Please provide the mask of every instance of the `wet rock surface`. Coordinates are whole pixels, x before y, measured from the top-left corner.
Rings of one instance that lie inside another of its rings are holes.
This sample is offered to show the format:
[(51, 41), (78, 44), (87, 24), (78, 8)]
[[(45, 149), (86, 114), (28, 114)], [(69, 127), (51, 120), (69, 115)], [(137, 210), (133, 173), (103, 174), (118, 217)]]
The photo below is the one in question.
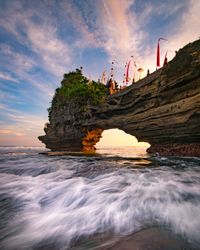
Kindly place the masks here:
[(70, 249), (77, 250), (95, 249), (98, 250), (182, 250), (186, 249), (195, 250), (195, 248), (191, 248), (191, 246), (184, 240), (179, 237), (172, 234), (169, 230), (156, 228), (149, 228), (140, 231), (132, 235), (121, 237), (123, 236), (115, 236), (103, 235), (91, 237), (90, 239), (81, 240), (77, 243)]

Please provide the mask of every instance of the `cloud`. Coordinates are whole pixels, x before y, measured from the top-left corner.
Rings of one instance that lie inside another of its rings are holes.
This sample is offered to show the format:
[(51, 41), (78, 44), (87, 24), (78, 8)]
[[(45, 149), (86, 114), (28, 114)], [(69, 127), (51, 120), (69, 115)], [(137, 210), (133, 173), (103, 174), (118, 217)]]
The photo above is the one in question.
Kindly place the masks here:
[(141, 41), (144, 36), (144, 32), (140, 31), (136, 21), (134, 13), (130, 14), (130, 8), (134, 1), (125, 0), (125, 1), (120, 0), (118, 1), (113, 0), (107, 1), (109, 0), (103, 0), (103, 7), (101, 10), (102, 19), (102, 23), (104, 31), (102, 31), (106, 34), (106, 38), (104, 42), (104, 46), (109, 55), (113, 58), (117, 57), (119, 61), (126, 61), (132, 54), (136, 58), (138, 55), (138, 47)]
[(171, 37), (169, 42), (169, 46), (177, 50), (182, 47), (188, 43), (198, 39), (200, 38), (200, 21), (199, 17), (200, 7), (200, 1), (192, 0), (190, 0), (188, 6), (187, 10), (184, 13), (178, 25), (178, 29), (176, 29), (174, 34)]
[[(33, 110), (37, 113), (41, 112), (41, 108), (46, 110), (48, 103), (54, 92), (55, 87), (59, 80), (72, 64), (71, 58), (72, 58), (71, 50), (66, 42), (59, 37), (57, 24), (53, 15), (48, 9), (47, 2), (43, 1), (39, 2), (34, 6), (34, 3), (26, 1), (15, 1), (11, 3), (5, 2), (0, 9), (0, 17), (1, 15), (0, 25), (1, 31), (6, 32), (6, 37), (9, 37), (8, 41), (0, 44), (0, 54), (1, 58), (0, 63), (1, 70), (0, 77), (5, 80), (13, 80), (19, 83), (16, 87), (12, 88), (12, 93), (8, 93), (10, 90), (9, 85), (2, 85), (0, 109), (1, 122), (0, 126), (1, 132), (1, 142), (4, 138), (4, 144), (6, 140), (14, 142), (19, 142), (19, 136), (21, 139), (21, 143), (29, 141), (31, 142), (30, 137), (37, 144), (37, 136), (43, 134), (43, 125), (48, 117), (39, 115), (32, 115), (27, 111), (19, 111), (22, 109), (33, 111), (32, 104), (40, 106), (40, 111)], [(21, 100), (23, 100), (23, 105), (16, 105)], [(17, 109), (9, 108), (15, 106)], [(27, 106), (25, 109), (25, 102)]]
[[(1, 73), (0, 77), (4, 79), (11, 80), (19, 83), (26, 82), (29, 87), (34, 86), (46, 95), (51, 96), (53, 95), (55, 87), (51, 85), (43, 79), (39, 79), (33, 74), (35, 73), (29, 73), (35, 68), (33, 67), (37, 67), (37, 61), (24, 54), (22, 54), (14, 50), (11, 46), (4, 44), (0, 44), (0, 52), (2, 60), (1, 60), (0, 64), (2, 68), (6, 66), (6, 70), (10, 72), (16, 76), (15, 78), (11, 77), (7, 74), (3, 72)], [(21, 93), (23, 92), (22, 88), (21, 90), (20, 89)]]
[[(126, 1), (118, 0), (103, 0), (100, 10), (101, 20), (102, 20), (100, 29), (106, 38), (104, 42), (104, 48), (112, 59), (116, 57), (122, 67), (122, 61), (126, 61), (132, 54), (139, 67), (145, 68), (145, 73), (148, 68), (151, 72), (155, 70), (156, 66), (155, 64), (156, 60), (156, 46), (157, 40), (153, 41), (150, 39), (166, 35), (169, 41), (161, 45), (163, 59), (166, 50), (177, 50), (187, 44), (187, 43), (197, 39), (200, 35), (200, 19), (197, 17), (200, 10), (200, 1), (193, 0), (187, 1), (174, 1), (172, 2), (168, 1), (157, 4), (154, 2), (145, 2), (140, 11), (138, 12), (135, 10), (136, 2), (127, 0)], [(160, 29), (158, 34), (152, 34), (155, 27), (163, 27), (163, 30)], [(162, 25), (158, 22), (152, 23), (155, 19), (164, 21)], [(169, 53), (169, 58), (170, 60), (176, 53)]]
[(17, 112), (15, 109), (11, 108), (4, 104), (0, 103), (0, 111), (1, 113), (5, 112), (5, 114), (9, 114), (10, 112), (13, 113)]
[[(152, 42), (152, 38), (163, 36), (169, 40), (161, 44), (161, 60), (164, 60), (164, 55), (167, 50), (172, 51), (168, 53), (168, 59), (171, 60), (175, 55), (175, 50), (178, 50), (184, 46), (188, 43), (194, 41), (200, 37), (200, 19), (198, 18), (198, 14), (200, 10), (200, 1), (192, 0), (189, 1), (172, 1), (174, 2), (167, 1), (162, 3), (156, 4), (152, 2), (146, 3), (143, 5), (143, 9), (138, 13), (133, 11), (129, 14), (127, 14), (127, 18), (132, 19), (135, 26), (135, 31), (129, 31), (132, 35), (132, 42), (136, 44), (130, 45), (134, 48), (133, 52), (136, 51), (136, 61), (138, 62), (138, 66), (140, 66), (145, 69), (145, 74), (147, 69), (150, 69), (151, 72), (156, 69), (156, 51), (157, 39)], [(138, 28), (143, 30), (137, 42), (134, 42), (134, 37), (136, 37), (138, 32), (137, 33)], [(160, 32), (152, 35), (152, 33), (156, 27), (164, 27), (158, 31)], [(152, 20), (156, 18), (158, 20), (154, 25), (158, 26), (152, 26)], [(161, 19), (164, 23), (160, 26), (159, 21)], [(128, 35), (126, 39), (128, 42)], [(131, 27), (129, 24), (129, 30)]]
[[(59, 76), (64, 73), (71, 62), (71, 52), (67, 43), (59, 38), (57, 28), (53, 20), (54, 20), (53, 16), (48, 16), (47, 13), (48, 12), (47, 5), (44, 1), (39, 4), (38, 8), (31, 8), (31, 6), (25, 7), (25, 1), (15, 1), (11, 6), (7, 2), (6, 8), (1, 10), (2, 19), (0, 23), (0, 26), (4, 28), (8, 32), (14, 35), (18, 42), (24, 45), (35, 54), (35, 62), (38, 66), (42, 66), (45, 70), (50, 71), (57, 76)], [(12, 19), (9, 17), (12, 16)]]
[[(46, 2), (41, 1), (38, 7), (26, 8), (23, 1), (16, 1), (12, 8), (7, 8), (7, 13), (1, 25), (17, 37), (20, 42), (30, 47), (37, 57), (41, 59), (40, 65), (42, 64), (47, 71), (51, 71), (57, 76), (62, 75), (73, 60), (74, 52), (77, 48), (103, 48), (107, 53), (111, 60), (116, 57), (122, 66), (131, 55), (140, 62), (145, 61), (145, 66), (154, 53), (152, 44), (146, 44), (151, 34), (145, 30), (152, 18), (153, 17), (162, 16), (163, 20), (169, 18), (173, 19), (176, 14), (182, 11), (186, 3), (178, 1), (168, 1), (157, 4), (154, 2), (144, 2), (140, 11), (138, 14), (133, 7), (137, 4), (135, 1), (127, 0), (103, 0), (101, 1), (85, 1), (84, 4), (80, 5), (73, 1), (61, 1), (58, 6), (61, 8), (59, 14), (63, 17), (68, 27), (69, 23), (75, 27), (77, 36), (71, 45), (59, 38), (58, 33), (60, 27), (56, 20), (54, 11), (49, 11), (49, 7)], [(199, 1), (191, 0), (189, 6), (188, 11), (181, 20), (182, 24), (176, 21), (172, 30), (171, 29), (169, 39), (176, 41), (177, 47), (186, 42), (191, 38), (191, 29), (194, 33), (198, 33), (198, 25), (194, 27), (194, 23), (199, 24), (197, 13), (199, 9)], [(55, 2), (50, 0), (49, 5), (53, 10), (55, 7)], [(176, 27), (186, 31), (183, 40), (183, 32), (180, 32)], [(11, 23), (9, 16), (14, 17)], [(174, 40), (170, 38), (174, 36)], [(173, 29), (176, 34), (173, 34)]]
[(30, 42), (32, 49), (34, 52), (40, 55), (45, 65), (45, 68), (58, 76), (62, 75), (71, 61), (71, 53), (69, 48), (66, 43), (65, 43), (58, 38), (56, 32), (56, 28), (48, 24), (38, 25), (34, 24), (31, 22), (27, 22), (26, 26), (26, 30), (29, 42)]
[[(13, 108), (11, 108), (4, 104), (0, 104), (0, 115), (5, 117), (6, 119), (6, 120), (10, 121), (10, 124), (14, 124), (15, 126), (19, 126), (19, 129), (23, 131), (29, 130), (32, 129), (41, 129), (41, 124), (42, 126), (45, 122), (45, 119), (42, 117), (34, 115), (31, 115), (25, 112), (17, 110)], [(3, 126), (6, 126), (6, 122), (5, 125), (3, 122)]]
[[(111, 60), (117, 57), (118, 61), (125, 60), (130, 57), (131, 53), (137, 54), (137, 48), (140, 41), (144, 35), (139, 29), (138, 25), (135, 21), (135, 17), (130, 11), (130, 7), (133, 5), (134, 1), (126, 0), (102, 0), (96, 4), (96, 8), (94, 10), (97, 14), (95, 22), (93, 21), (90, 22), (88, 19), (91, 15), (88, 10), (88, 15), (86, 14), (88, 22), (87, 23), (80, 18), (80, 11), (78, 16), (80, 23), (78, 23), (77, 27), (84, 35), (85, 40), (89, 41), (89, 44), (103, 48), (108, 54)], [(135, 25), (131, 25), (132, 22)], [(89, 28), (92, 26), (92, 29)]]
[[(123, 74), (125, 62), (133, 55), (136, 61), (140, 56), (141, 45), (147, 34), (141, 30), (137, 21), (136, 14), (132, 12), (131, 8), (135, 1), (127, 0), (103, 0), (101, 1), (86, 1), (80, 7), (72, 1), (64, 2), (63, 7), (66, 13), (64, 16), (67, 21), (71, 23), (79, 35), (77, 43), (75, 40), (74, 45), (83, 53), (85, 48), (93, 49), (99, 48), (99, 55), (102, 51), (107, 55), (104, 65), (100, 65), (99, 71), (108, 64), (107, 59), (108, 59), (110, 64), (114, 60), (117, 73), (118, 76)], [(88, 75), (98, 75), (102, 72), (92, 72)], [(97, 55), (97, 63), (99, 59)]]
[(27, 72), (37, 65), (37, 63), (31, 58), (30, 57), (16, 51), (9, 45), (5, 44), (0, 44), (0, 49), (1, 57), (3, 57), (3, 58), (1, 62), (2, 67), (6, 62), (6, 67), (11, 68), (15, 74), (15, 72), (17, 72), (21, 75), (24, 71), (28, 71)]
[(9, 81), (18, 83), (18, 80), (17, 80), (13, 77), (10, 75), (3, 72), (0, 72), (0, 77), (1, 79)]
[(23, 136), (24, 134), (20, 132), (18, 132), (14, 130), (2, 129), (1, 131), (0, 129), (0, 134), (4, 134), (8, 135), (6, 134), (18, 136)]
[[(128, 57), (130, 57), (131, 53), (137, 54), (137, 50), (141, 40), (145, 35), (139, 28), (135, 19), (135, 15), (130, 12), (130, 7), (133, 5), (134, 1), (126, 0), (104, 0), (100, 1), (95, 1), (95, 5), (88, 1), (79, 8), (71, 1), (64, 2), (62, 6), (65, 10), (66, 14), (64, 17), (72, 24), (79, 33), (78, 42), (75, 41), (75, 46), (77, 46), (84, 49), (84, 47), (89, 48), (89, 47), (96, 48), (103, 48), (108, 54), (111, 60), (114, 57), (118, 57), (118, 60), (127, 60)], [(91, 7), (94, 10), (91, 14)], [(130, 25), (133, 23), (135, 25)]]
[(0, 104), (0, 115), (3, 119), (0, 124), (0, 134), (1, 136), (0, 145), (40, 145), (42, 144), (38, 141), (37, 136), (44, 134), (43, 130), (43, 126), (46, 120), (44, 117), (40, 117), (39, 115), (31, 115), (21, 111), (16, 110), (12, 108), (7, 107), (6, 105)]
[[(175, 55), (175, 51), (177, 51), (184, 46), (189, 43), (199, 39), (200, 35), (200, 20), (198, 17), (200, 9), (200, 1), (192, 0), (184, 2), (177, 2), (174, 4), (172, 3), (167, 6), (163, 6), (158, 9), (159, 13), (164, 15), (164, 12), (170, 13), (168, 10), (172, 9), (171, 14), (176, 12), (179, 17), (177, 20), (174, 20), (173, 27), (168, 27), (166, 34), (167, 42), (161, 42), (161, 60), (164, 60), (164, 56), (166, 51), (170, 51), (168, 54), (168, 60), (171, 60)], [(155, 48), (151, 48), (144, 61), (145, 67), (149, 67), (151, 70), (155, 70), (156, 54), (156, 43), (154, 47)], [(164, 34), (159, 34), (160, 37)], [(153, 50), (153, 55), (151, 51), (151, 50)], [(181, 11), (181, 13), (177, 12)]]
[(94, 20), (95, 17), (95, 19), (98, 17), (94, 16), (93, 17), (94, 13), (93, 11), (92, 14), (89, 8), (93, 8), (94, 12), (96, 7), (95, 5), (89, 5), (88, 1), (85, 1), (83, 5), (82, 4), (81, 9), (76, 6), (73, 1), (63, 1), (61, 4), (61, 8), (64, 10), (63, 15), (64, 20), (71, 23), (71, 25), (75, 28), (78, 33), (78, 39), (75, 40), (73, 45), (71, 46), (75, 49), (76, 48), (96, 48), (101, 46), (101, 43), (99, 31)]

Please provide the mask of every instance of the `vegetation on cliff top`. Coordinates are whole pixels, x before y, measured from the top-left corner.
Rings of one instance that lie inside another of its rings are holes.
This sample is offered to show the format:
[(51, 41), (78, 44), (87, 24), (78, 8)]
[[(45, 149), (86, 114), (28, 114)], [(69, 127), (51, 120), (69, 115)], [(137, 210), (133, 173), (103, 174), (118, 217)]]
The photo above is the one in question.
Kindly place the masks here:
[[(78, 101), (85, 104), (89, 103), (93, 105), (97, 105), (101, 103), (105, 98), (107, 94), (107, 88), (103, 84), (95, 82), (96, 81), (90, 81), (85, 77), (83, 75), (81, 71), (82, 70), (76, 69), (76, 71), (68, 73), (69, 74), (64, 74), (64, 77), (61, 83), (61, 87), (56, 89), (56, 91), (52, 101), (52, 106), (56, 104), (60, 106), (64, 105), (67, 101), (71, 100)], [(51, 112), (52, 107), (47, 110)]]

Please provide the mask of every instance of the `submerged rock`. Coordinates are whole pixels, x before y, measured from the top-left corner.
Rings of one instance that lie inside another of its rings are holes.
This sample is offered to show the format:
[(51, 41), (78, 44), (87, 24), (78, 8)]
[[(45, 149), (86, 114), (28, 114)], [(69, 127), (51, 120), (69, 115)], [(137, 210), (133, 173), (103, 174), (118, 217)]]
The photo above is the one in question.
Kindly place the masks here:
[(169, 250), (178, 250), (191, 249), (196, 250), (190, 246), (185, 239), (183, 239), (179, 236), (174, 234), (170, 231), (166, 229), (156, 228), (152, 228), (144, 229), (131, 235), (125, 236), (120, 236), (109, 234), (108, 235), (104, 234), (86, 238), (81, 240), (80, 240), (74, 244), (76, 245), (71, 247), (72, 250), (90, 250), (94, 249), (99, 250), (162, 250), (160, 249)]
[[(57, 91), (53, 100), (49, 115), (49, 123), (45, 129), (46, 135), (38, 137), (45, 145), (52, 150), (77, 151), (91, 151), (96, 150), (94, 146), (99, 140), (103, 131), (107, 129), (116, 128), (120, 129), (134, 136), (140, 141), (149, 142), (151, 146), (148, 152), (153, 153), (157, 152), (163, 155), (177, 155), (200, 156), (200, 39), (187, 45), (177, 53), (176, 57), (164, 67), (156, 71), (145, 78), (135, 83), (118, 93), (106, 97), (104, 94), (100, 95), (98, 103), (92, 101), (90, 97), (85, 98), (85, 92), (75, 97), (63, 96), (61, 92)], [(79, 70), (80, 79), (85, 79)], [(65, 84), (65, 78), (61, 85)]]

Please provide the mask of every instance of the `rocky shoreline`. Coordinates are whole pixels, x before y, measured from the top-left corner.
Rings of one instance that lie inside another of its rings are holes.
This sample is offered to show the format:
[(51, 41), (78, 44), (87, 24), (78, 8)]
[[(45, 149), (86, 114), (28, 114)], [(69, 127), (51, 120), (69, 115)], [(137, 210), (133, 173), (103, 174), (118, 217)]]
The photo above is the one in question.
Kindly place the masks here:
[(179, 155), (184, 156), (199, 157), (200, 155), (200, 144), (197, 143), (179, 144), (175, 143), (175, 144), (154, 145), (149, 147), (147, 150), (147, 153), (153, 154), (157, 153), (162, 156), (177, 156)]

